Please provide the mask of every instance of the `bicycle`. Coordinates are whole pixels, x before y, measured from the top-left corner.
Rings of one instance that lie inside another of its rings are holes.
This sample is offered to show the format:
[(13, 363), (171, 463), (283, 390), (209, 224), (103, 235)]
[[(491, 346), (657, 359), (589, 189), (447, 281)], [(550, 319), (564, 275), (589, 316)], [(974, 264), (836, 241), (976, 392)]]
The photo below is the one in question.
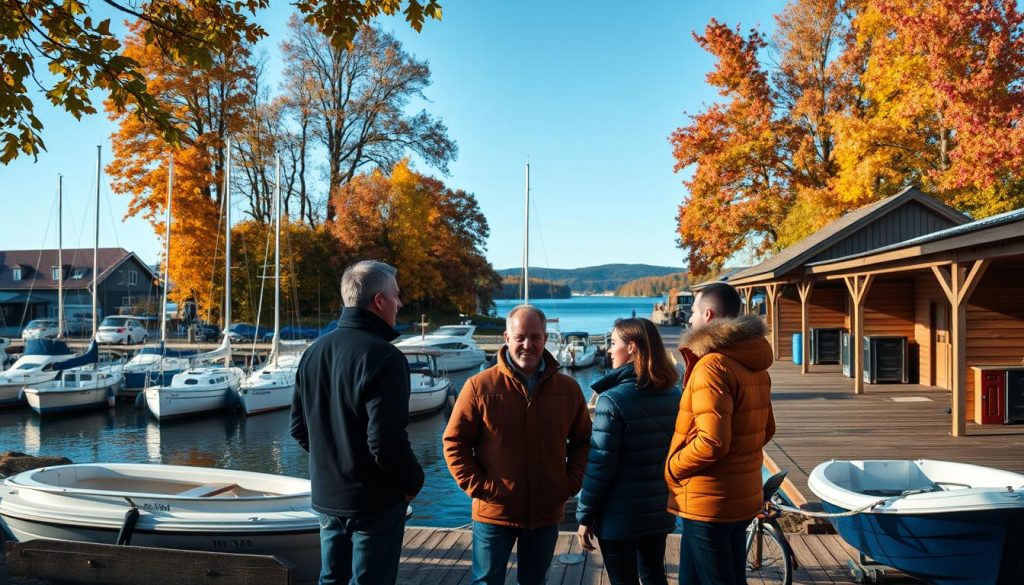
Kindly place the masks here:
[(778, 521), (781, 511), (776, 504), (779, 489), (786, 476), (787, 471), (781, 471), (766, 480), (763, 485), (764, 506), (747, 528), (746, 543), (746, 571), (748, 578), (758, 578), (768, 582), (779, 582), (785, 585), (792, 585), (793, 573), (798, 567), (795, 556)]

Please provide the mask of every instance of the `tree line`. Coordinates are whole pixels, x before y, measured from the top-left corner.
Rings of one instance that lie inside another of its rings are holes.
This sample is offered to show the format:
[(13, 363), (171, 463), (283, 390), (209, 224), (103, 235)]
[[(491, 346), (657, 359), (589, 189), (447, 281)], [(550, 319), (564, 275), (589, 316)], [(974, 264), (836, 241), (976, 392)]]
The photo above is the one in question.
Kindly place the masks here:
[(689, 276), (685, 271), (679, 273), (661, 276), (644, 277), (630, 281), (618, 287), (615, 292), (615, 296), (650, 297), (660, 296), (674, 289), (687, 289), (690, 283)]
[(1014, 0), (792, 0), (776, 18), (776, 31), (772, 36), (713, 20), (694, 39), (717, 60), (706, 81), (718, 89), (721, 100), (693, 114), (670, 137), (678, 171), (691, 173), (684, 181), (686, 192), (678, 212), (678, 244), (688, 252), (689, 268), (695, 275), (721, 268), (730, 257), (745, 248), (759, 255), (776, 251), (802, 239), (846, 212), (915, 185), (976, 219), (1024, 206), (1024, 123), (1024, 25)]

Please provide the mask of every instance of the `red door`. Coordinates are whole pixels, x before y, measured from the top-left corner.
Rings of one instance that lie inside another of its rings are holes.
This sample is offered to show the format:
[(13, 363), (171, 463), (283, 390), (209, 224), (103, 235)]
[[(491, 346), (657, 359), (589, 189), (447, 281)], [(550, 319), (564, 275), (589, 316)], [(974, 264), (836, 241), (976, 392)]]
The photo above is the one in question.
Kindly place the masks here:
[(981, 374), (982, 380), (981, 390), (982, 410), (981, 424), (1003, 424), (1005, 414), (1005, 390), (1006, 374), (1005, 370), (983, 370)]

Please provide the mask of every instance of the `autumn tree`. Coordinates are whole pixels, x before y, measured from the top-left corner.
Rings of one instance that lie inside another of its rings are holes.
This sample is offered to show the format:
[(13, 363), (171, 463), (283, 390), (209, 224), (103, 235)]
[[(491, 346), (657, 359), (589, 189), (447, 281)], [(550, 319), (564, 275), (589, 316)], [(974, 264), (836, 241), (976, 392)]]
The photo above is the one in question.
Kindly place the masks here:
[[(3, 0), (0, 4), (0, 44), (5, 82), (0, 84), (0, 163), (7, 163), (22, 154), (35, 156), (44, 149), (42, 121), (36, 116), (31, 86), (34, 82), (53, 106), (64, 110), (76, 118), (96, 112), (89, 91), (99, 89), (106, 103), (117, 109), (129, 108), (169, 142), (176, 145), (182, 137), (172, 112), (150, 91), (142, 65), (125, 52), (110, 20), (97, 18), (95, 9), (80, 0)], [(143, 33), (146, 44), (157, 46), (167, 60), (179, 67), (203, 70), (212, 68), (227, 49), (243, 44), (251, 44), (267, 34), (263, 28), (248, 20), (270, 4), (267, 0), (241, 0), (229, 3), (218, 0), (149, 0), (141, 5), (107, 0), (103, 8), (146, 23)], [(441, 8), (437, 0), (300, 0), (295, 4), (306, 22), (320, 30), (338, 49), (348, 45), (361, 27), (380, 14), (404, 13), (410, 26), (419, 32), (427, 18), (441, 18)], [(52, 80), (36, 74), (37, 60), (45, 63)]]
[[(289, 22), (290, 38), (282, 46), (282, 54), (286, 65), (284, 87), (288, 101), (304, 116), (301, 120), (309, 123), (309, 130), (327, 155), (327, 186), (329, 194), (349, 182), (357, 173), (378, 169), (388, 170), (404, 157), (413, 153), (429, 164), (447, 173), (447, 164), (457, 156), (457, 146), (448, 138), (445, 124), (424, 110), (410, 115), (404, 111), (412, 99), (421, 97), (431, 79), (428, 65), (405, 52), (395, 36), (369, 26), (361, 27), (349, 46), (341, 48), (314, 26), (295, 17)], [(333, 206), (326, 208), (326, 219), (333, 219)]]
[(341, 264), (346, 265), (361, 259), (373, 258), (391, 264), (399, 270), (404, 304), (417, 310), (431, 309), (473, 312), (478, 299), (486, 310), (500, 279), (483, 255), (489, 229), (473, 194), (448, 189), (439, 181), (413, 171), (406, 160), (395, 164), (389, 176), (378, 170), (357, 176), (333, 195), (331, 202), (337, 218), (328, 225), (339, 243)]
[(175, 287), (170, 296), (174, 301), (197, 300), (201, 313), (221, 304), (223, 276), (221, 262), (215, 261), (222, 245), (223, 208), (229, 201), (223, 192), (227, 136), (240, 131), (248, 118), (254, 75), (249, 45), (241, 44), (218, 56), (208, 70), (179, 66), (159, 45), (147, 42), (149, 24), (139, 22), (132, 25), (123, 52), (147, 74), (146, 91), (163, 111), (171, 112), (180, 141), (178, 148), (170, 146), (158, 123), (138, 114), (139, 105), (131, 101), (123, 105), (112, 101), (107, 104), (109, 115), (119, 126), (112, 138), (113, 160), (106, 168), (115, 192), (130, 196), (128, 215), (139, 215), (153, 223), (159, 234), (165, 204), (167, 177), (167, 155), (172, 152), (175, 162), (174, 213), (169, 261), (170, 275)]

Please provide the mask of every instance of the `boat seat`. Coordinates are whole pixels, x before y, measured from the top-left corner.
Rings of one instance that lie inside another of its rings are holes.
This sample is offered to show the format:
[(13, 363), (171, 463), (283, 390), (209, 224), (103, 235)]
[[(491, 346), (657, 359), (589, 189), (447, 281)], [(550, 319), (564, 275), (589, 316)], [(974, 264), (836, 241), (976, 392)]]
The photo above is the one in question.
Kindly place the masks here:
[(238, 487), (235, 483), (210, 483), (208, 484), (200, 485), (178, 493), (175, 495), (186, 497), (210, 497), (218, 495)]

